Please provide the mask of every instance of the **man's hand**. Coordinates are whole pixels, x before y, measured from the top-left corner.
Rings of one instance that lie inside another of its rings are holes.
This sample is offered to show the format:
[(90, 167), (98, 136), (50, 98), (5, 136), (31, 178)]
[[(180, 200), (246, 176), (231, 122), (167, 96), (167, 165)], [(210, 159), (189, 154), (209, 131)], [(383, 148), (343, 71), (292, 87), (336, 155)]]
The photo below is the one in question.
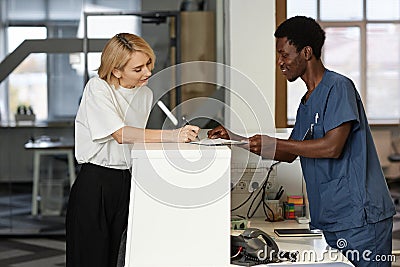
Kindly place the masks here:
[(213, 139), (219, 138), (226, 139), (230, 140), (230, 132), (224, 128), (224, 127), (220, 125), (213, 129), (208, 131), (207, 134), (208, 134), (208, 138)]
[(250, 151), (263, 157), (263, 158), (274, 159), (276, 147), (276, 139), (267, 135), (261, 135), (257, 134), (249, 138), (249, 142), (248, 147), (249, 145), (249, 152)]

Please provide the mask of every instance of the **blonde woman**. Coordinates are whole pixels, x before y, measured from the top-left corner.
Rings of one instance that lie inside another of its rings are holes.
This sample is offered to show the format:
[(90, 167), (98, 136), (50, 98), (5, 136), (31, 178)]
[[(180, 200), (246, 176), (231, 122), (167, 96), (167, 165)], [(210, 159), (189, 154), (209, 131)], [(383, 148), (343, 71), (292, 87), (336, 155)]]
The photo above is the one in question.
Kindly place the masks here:
[(129, 171), (130, 165), (129, 149), (124, 148), (125, 144), (131, 144), (137, 142), (190, 142), (196, 138), (199, 130), (197, 126), (188, 125), (182, 128), (174, 130), (157, 130), (145, 129), (153, 101), (152, 91), (146, 86), (155, 62), (154, 52), (147, 42), (140, 37), (130, 33), (120, 33), (110, 39), (102, 51), (101, 64), (98, 70), (98, 77), (91, 78), (86, 85), (78, 112), (75, 121), (75, 153), (77, 161), (83, 165), (71, 190), (68, 206), (66, 220), (67, 266), (81, 267), (85, 266), (108, 267), (116, 266), (121, 236), (127, 224), (130, 184), (131, 176)]

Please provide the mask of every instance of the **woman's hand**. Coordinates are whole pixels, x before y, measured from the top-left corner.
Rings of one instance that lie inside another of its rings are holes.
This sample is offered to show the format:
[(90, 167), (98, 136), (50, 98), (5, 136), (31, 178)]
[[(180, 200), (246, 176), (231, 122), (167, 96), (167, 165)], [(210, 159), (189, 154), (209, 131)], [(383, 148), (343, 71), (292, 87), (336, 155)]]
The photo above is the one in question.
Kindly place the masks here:
[(220, 125), (213, 129), (208, 131), (207, 134), (208, 134), (208, 138), (213, 139), (219, 138), (226, 139), (230, 139), (230, 132), (224, 128), (224, 127)]
[(174, 138), (176, 142), (190, 142), (196, 140), (198, 133), (200, 129), (198, 126), (191, 125), (187, 125), (183, 127), (175, 130), (174, 131), (176, 137)]

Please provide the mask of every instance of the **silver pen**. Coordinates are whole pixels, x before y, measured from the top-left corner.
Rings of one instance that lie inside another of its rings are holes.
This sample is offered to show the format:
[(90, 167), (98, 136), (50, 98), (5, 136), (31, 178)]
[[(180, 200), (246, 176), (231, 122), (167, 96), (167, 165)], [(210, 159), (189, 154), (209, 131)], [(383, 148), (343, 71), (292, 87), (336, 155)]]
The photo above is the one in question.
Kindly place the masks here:
[(187, 120), (185, 116), (182, 116), (182, 120), (187, 124), (185, 125), (190, 125), (189, 121)]
[[(187, 124), (184, 125), (190, 125), (190, 123), (186, 118), (185, 116), (182, 116), (182, 120)], [(200, 141), (199, 137), (197, 135), (196, 140), (199, 141)]]

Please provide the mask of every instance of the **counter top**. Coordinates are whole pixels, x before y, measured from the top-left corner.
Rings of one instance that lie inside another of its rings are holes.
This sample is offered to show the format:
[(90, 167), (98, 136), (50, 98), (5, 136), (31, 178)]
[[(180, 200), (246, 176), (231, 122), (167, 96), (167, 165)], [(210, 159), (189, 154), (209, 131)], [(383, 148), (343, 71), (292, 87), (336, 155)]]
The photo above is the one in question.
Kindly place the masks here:
[(138, 158), (143, 157), (151, 159), (162, 158), (182, 158), (194, 160), (202, 158), (228, 157), (231, 155), (231, 150), (226, 146), (206, 146), (194, 144), (186, 143), (138, 143), (134, 145), (131, 154), (131, 158)]

